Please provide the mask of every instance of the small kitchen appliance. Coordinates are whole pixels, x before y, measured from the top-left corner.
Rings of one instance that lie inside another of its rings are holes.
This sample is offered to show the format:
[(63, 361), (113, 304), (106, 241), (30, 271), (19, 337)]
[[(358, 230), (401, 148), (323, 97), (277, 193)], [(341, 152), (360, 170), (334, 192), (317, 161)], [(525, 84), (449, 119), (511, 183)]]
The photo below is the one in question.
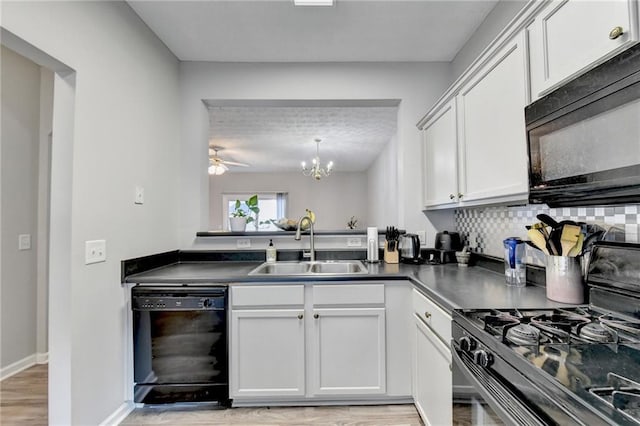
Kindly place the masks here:
[(424, 260), (421, 256), (421, 246), (419, 238), (417, 234), (405, 234), (400, 237), (400, 260), (404, 263), (419, 264), (424, 262)]
[(450, 232), (445, 230), (436, 234), (434, 247), (437, 255), (436, 261), (439, 263), (451, 263), (456, 262), (455, 252), (462, 249), (461, 239), (459, 233), (455, 232)]
[[(535, 309), (455, 309), (453, 314), (451, 350), (454, 363), (454, 379), (458, 373), (464, 376), (484, 402), (490, 406), (506, 424), (531, 425), (640, 425), (640, 244), (599, 242), (594, 245), (587, 278), (590, 294), (590, 305)], [(462, 398), (454, 385), (453, 397), (459, 404)]]

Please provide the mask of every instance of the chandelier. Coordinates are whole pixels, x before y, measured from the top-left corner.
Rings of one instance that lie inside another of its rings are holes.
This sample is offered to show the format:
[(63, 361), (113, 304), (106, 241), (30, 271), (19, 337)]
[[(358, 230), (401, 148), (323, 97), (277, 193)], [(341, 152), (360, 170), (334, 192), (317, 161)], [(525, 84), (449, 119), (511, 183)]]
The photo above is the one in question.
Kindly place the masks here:
[(306, 162), (302, 161), (302, 171), (303, 175), (307, 176), (311, 176), (317, 180), (319, 180), (323, 177), (331, 174), (333, 166), (333, 161), (330, 161), (327, 165), (326, 169), (321, 166), (319, 154), (319, 145), (322, 139), (315, 139), (316, 145), (317, 143), (316, 155), (313, 159), (311, 168), (307, 168)]

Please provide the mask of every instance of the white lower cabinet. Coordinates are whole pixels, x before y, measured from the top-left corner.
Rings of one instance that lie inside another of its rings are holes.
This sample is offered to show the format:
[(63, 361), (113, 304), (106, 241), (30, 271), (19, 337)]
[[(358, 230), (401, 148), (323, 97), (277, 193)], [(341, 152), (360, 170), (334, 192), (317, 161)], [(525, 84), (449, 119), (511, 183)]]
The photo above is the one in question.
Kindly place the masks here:
[(313, 309), (313, 340), (314, 360), (313, 367), (314, 386), (312, 391), (313, 395), (357, 395), (384, 394), (386, 377), (385, 348), (385, 308), (379, 308)]
[(450, 322), (452, 317), (414, 289), (413, 298), (413, 393), (415, 405), (425, 425), (452, 425), (452, 388), (451, 353), (447, 343), (451, 338)]
[(261, 309), (257, 310), (240, 310), (231, 312), (231, 353), (234, 357), (231, 362), (231, 387), (230, 392), (232, 396), (303, 396), (305, 392), (305, 342), (304, 313), (303, 309)]
[[(230, 293), (230, 397), (238, 404), (319, 400), (330, 401), (375, 399), (384, 396), (407, 399), (411, 397), (410, 369), (405, 367), (410, 361), (408, 328), (406, 313), (410, 305), (410, 283), (392, 283), (393, 289), (385, 289), (385, 283), (318, 283), (266, 285), (232, 285)], [(386, 293), (394, 312), (387, 318)], [(394, 332), (391, 342), (387, 341), (387, 329)]]

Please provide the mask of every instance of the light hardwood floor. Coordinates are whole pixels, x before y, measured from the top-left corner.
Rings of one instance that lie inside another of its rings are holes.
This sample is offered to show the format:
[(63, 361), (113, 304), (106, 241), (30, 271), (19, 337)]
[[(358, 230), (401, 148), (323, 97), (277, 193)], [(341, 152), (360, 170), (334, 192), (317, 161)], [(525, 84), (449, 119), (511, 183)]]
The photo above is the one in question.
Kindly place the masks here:
[(7, 426), (19, 425), (22, 426), (39, 426), (48, 424), (48, 414), (47, 410), (48, 398), (48, 382), (47, 378), (48, 372), (48, 364), (41, 364), (29, 368), (0, 382), (0, 425)]
[[(356, 426), (375, 425), (423, 425), (413, 404), (407, 405), (359, 406), (297, 407), (249, 408), (237, 408), (222, 410), (193, 407), (165, 406), (145, 407), (134, 410), (121, 424), (125, 426), (144, 425), (190, 425), (194, 426), (213, 425), (258, 425), (262, 426), (309, 425), (327, 426), (332, 425)], [(47, 383), (48, 365), (37, 365), (0, 382), (0, 426), (36, 426), (47, 425)]]
[(411, 403), (406, 405), (356, 406), (289, 407), (235, 408), (223, 410), (160, 408), (156, 407), (137, 409), (126, 418), (122, 424), (127, 426), (142, 425), (247, 425), (274, 426), (305, 425), (330, 426), (401, 425), (423, 425), (415, 408)]

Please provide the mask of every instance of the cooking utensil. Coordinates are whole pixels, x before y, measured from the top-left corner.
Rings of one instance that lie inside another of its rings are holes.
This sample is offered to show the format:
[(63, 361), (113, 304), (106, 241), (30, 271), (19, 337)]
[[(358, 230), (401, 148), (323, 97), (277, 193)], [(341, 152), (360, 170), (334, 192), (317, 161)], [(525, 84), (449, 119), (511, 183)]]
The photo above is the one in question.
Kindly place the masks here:
[(553, 229), (557, 228), (560, 224), (554, 219), (548, 215), (543, 213), (541, 213), (536, 216), (538, 220), (539, 220), (546, 225), (550, 226)]
[(582, 251), (584, 240), (584, 235), (585, 234), (581, 233), (578, 235), (578, 239), (576, 243), (573, 248), (572, 247), (568, 253), (568, 256), (573, 257), (580, 255)]
[(539, 230), (535, 229), (529, 229), (527, 232), (529, 239), (535, 247), (542, 251), (543, 253), (548, 255), (550, 253), (547, 249), (547, 241), (544, 236)]
[(568, 224), (564, 224), (561, 229), (562, 229), (560, 239), (562, 251), (562, 255), (568, 256), (573, 247), (575, 246), (578, 241), (580, 235), (582, 235), (580, 226)]
[(548, 232), (544, 223), (540, 222), (541, 223), (536, 223), (531, 226), (532, 229), (538, 229), (543, 235), (545, 239), (546, 243), (545, 245), (549, 253), (553, 255), (558, 255), (557, 249), (556, 248), (554, 244), (550, 242), (550, 236)]

